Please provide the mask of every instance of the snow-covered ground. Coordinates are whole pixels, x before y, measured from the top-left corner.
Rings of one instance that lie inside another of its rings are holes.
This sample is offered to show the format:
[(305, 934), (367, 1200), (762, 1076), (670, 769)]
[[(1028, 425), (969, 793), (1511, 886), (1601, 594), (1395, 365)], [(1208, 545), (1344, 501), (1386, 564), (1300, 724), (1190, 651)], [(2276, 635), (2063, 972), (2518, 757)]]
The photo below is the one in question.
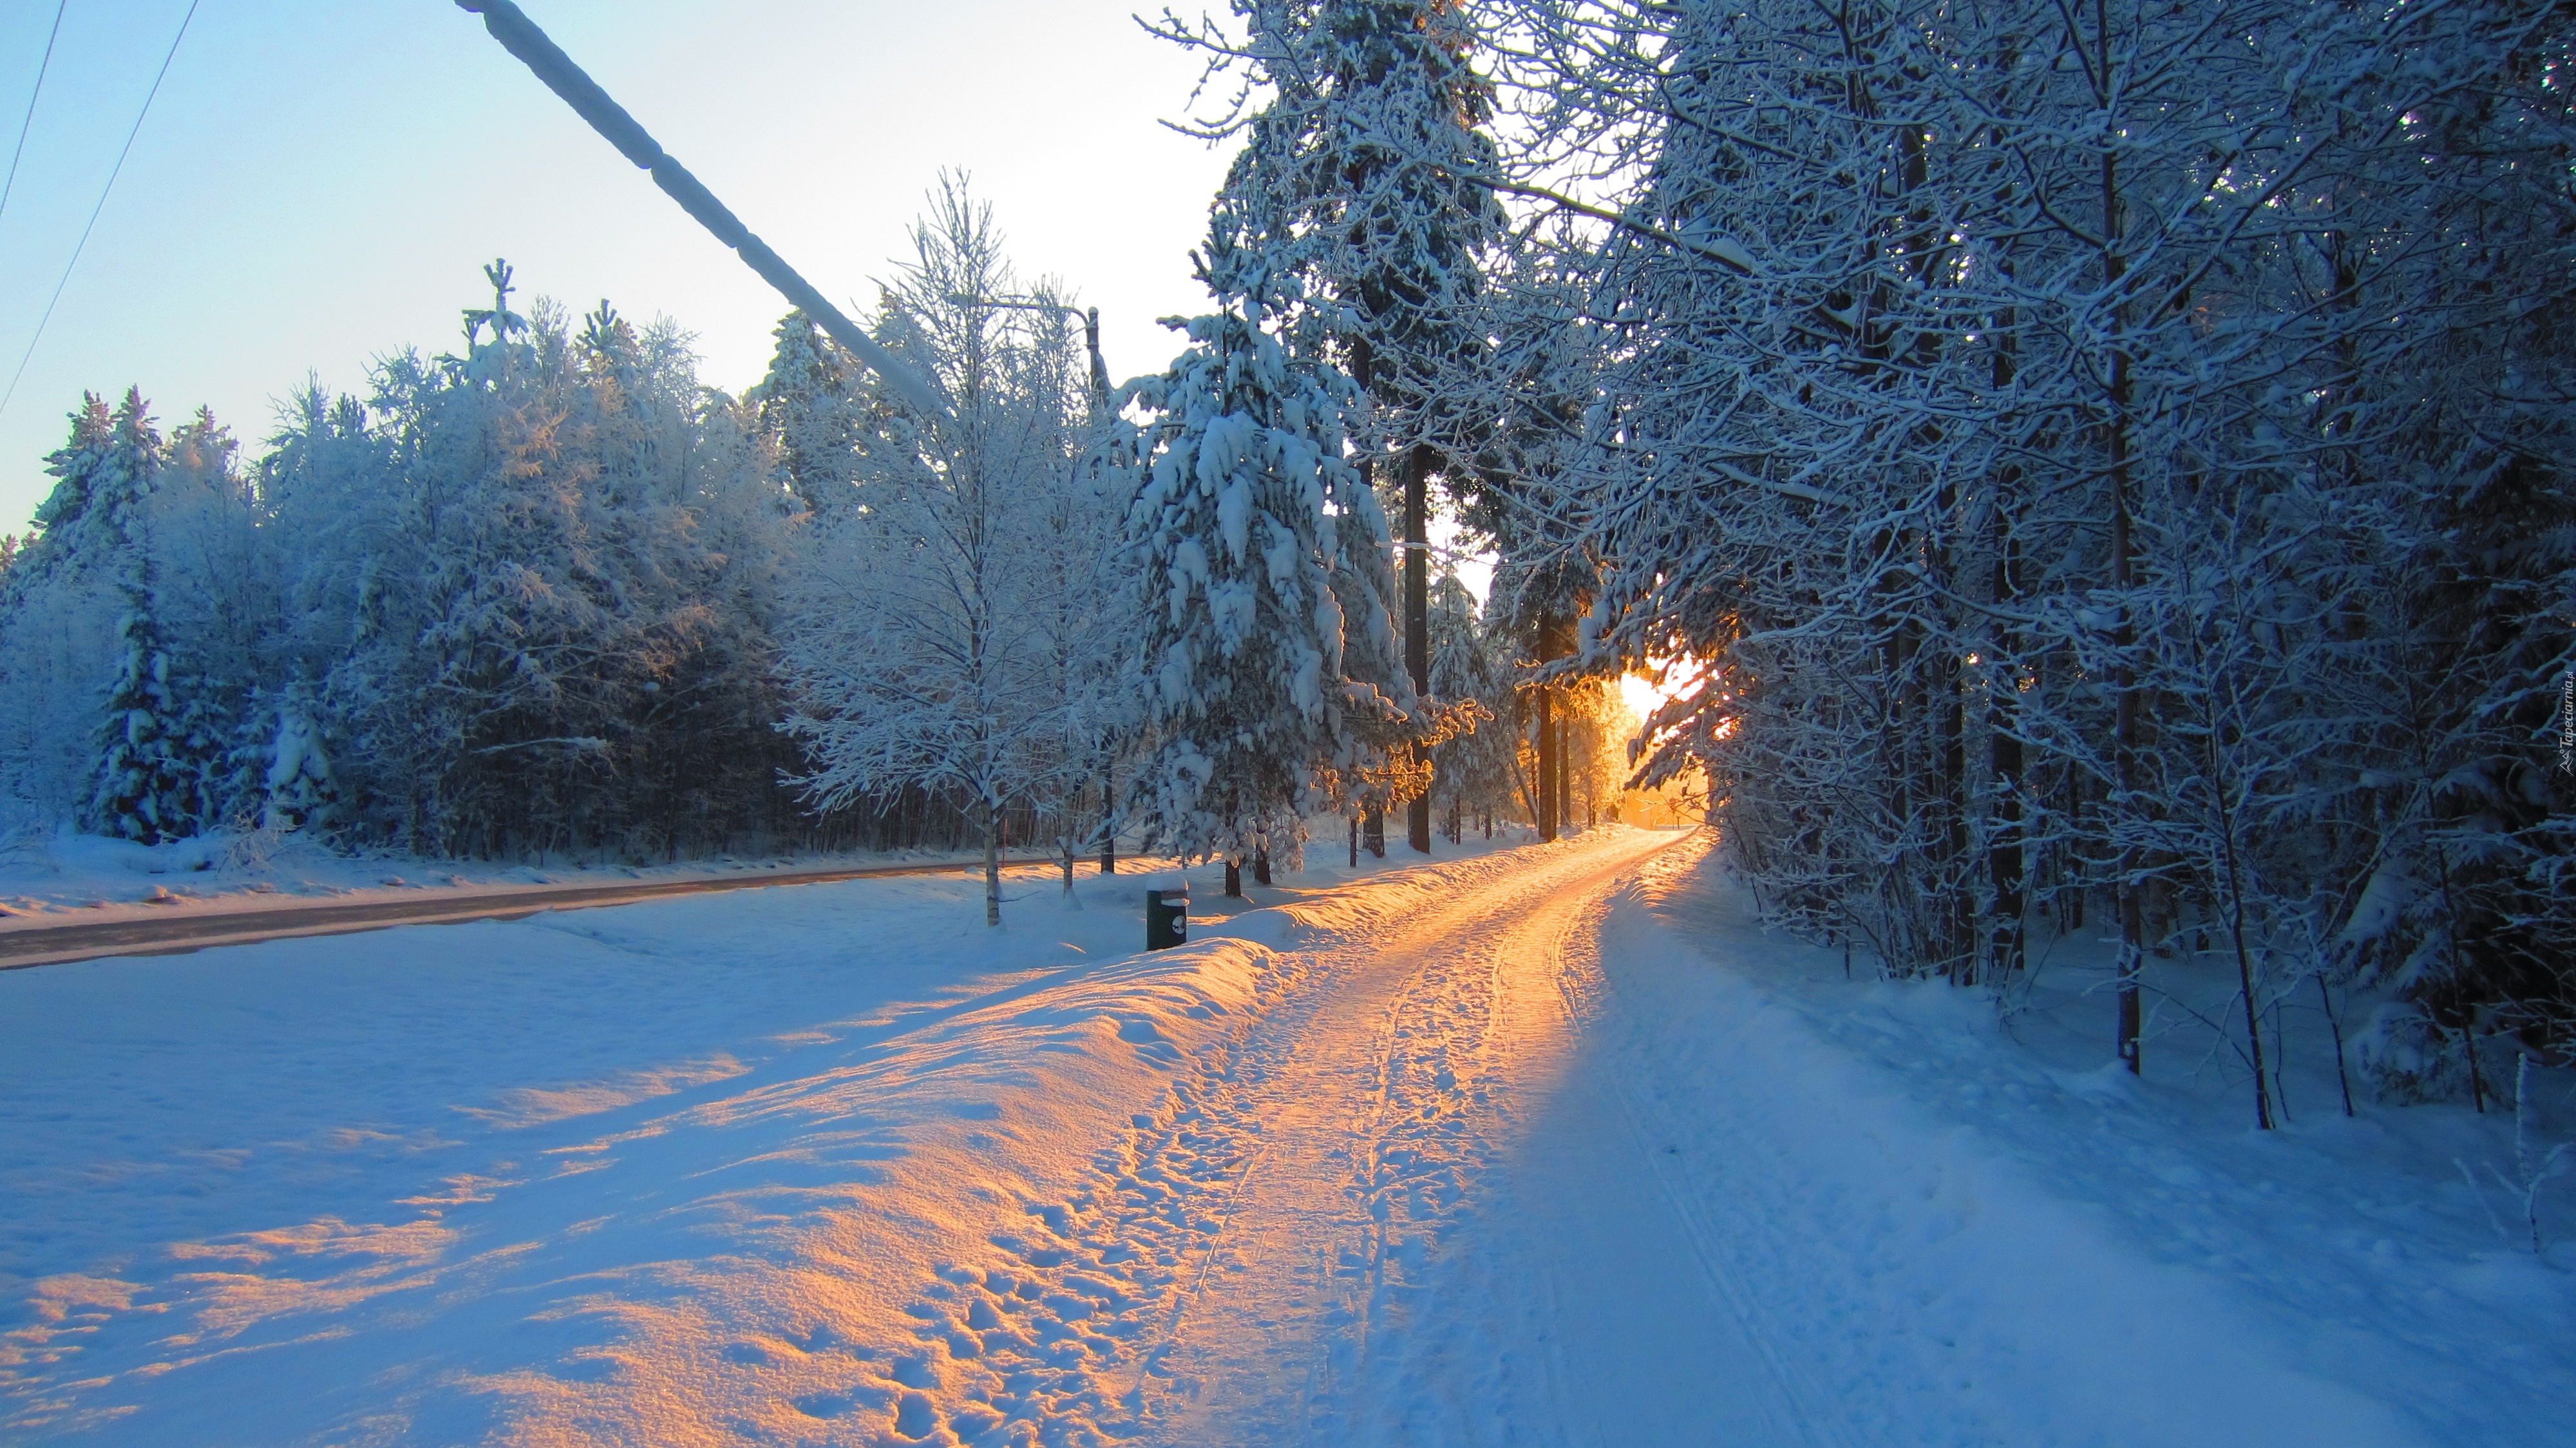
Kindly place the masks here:
[(1043, 870), (1015, 871), (1009, 926), (985, 932), (968, 878), (880, 879), (0, 974), (0, 1441), (132, 1443), (715, 1443), (2492, 1444), (2558, 1441), (2576, 1403), (2567, 1255), (2516, 1250), (2451, 1164), (2510, 1157), (2510, 1122), (2451, 1110), (2301, 1111), (2287, 1131), (2257, 1138), (2223, 1079), (2102, 1071), (2086, 995), (2037, 993), (2010, 1021), (1947, 987), (1844, 983), (1839, 959), (1761, 935), (1692, 838), (1607, 828), (1564, 843), (1290, 877), (1229, 920), (1201, 870), (1191, 945), (1138, 955), (1142, 877), (1083, 878), (1086, 911), (1057, 911)]
[[(1842, 956), (1767, 937), (1703, 861), (1662, 860), (1605, 918), (1602, 991), (1586, 1008), (1641, 1120), (1676, 1144), (1664, 1184), (1704, 1214), (1706, 1256), (1783, 1360), (1798, 1365), (1847, 1429), (1823, 1442), (2143, 1444), (2534, 1444), (2568, 1440), (2576, 1399), (2576, 1174), (2542, 1193), (2546, 1258), (2530, 1253), (2521, 1214), (2489, 1169), (2513, 1173), (2514, 1120), (2461, 1107), (2374, 1106), (2345, 1120), (2327, 1052), (2303, 1050), (2287, 1081), (2293, 1116), (2284, 1130), (2258, 1134), (2243, 1074), (2222, 1069), (2187, 1015), (2151, 1041), (2143, 1083), (2108, 1062), (2113, 1007), (2096, 962), (2067, 948), (2003, 1021), (1987, 999), (1937, 983), (1845, 982)], [(2187, 972), (2160, 964), (2156, 982), (2191, 1004)], [(2534, 1076), (2533, 1100), (2563, 1104), (2569, 1083)]]

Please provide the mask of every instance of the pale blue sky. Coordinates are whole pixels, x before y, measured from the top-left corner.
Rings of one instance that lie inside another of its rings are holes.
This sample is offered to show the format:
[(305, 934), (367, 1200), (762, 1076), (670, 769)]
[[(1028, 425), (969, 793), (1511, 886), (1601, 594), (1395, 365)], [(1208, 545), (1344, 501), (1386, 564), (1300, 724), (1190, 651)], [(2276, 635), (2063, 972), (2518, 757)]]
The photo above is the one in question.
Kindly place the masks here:
[[(358, 388), (371, 357), (410, 344), (444, 350), (483, 288), (479, 265), (506, 255), (525, 289), (585, 309), (604, 296), (639, 320), (664, 312), (698, 333), (706, 380), (737, 391), (759, 378), (782, 303), (446, 0), (205, 0), (0, 429), (0, 531), (17, 531), (50, 486), (40, 459), (60, 444), (81, 391), (141, 385), (165, 427), (209, 403), (254, 453), (272, 425), (272, 404), (314, 371), (330, 387)], [(997, 213), (1023, 276), (1058, 275), (1104, 311), (1104, 348), (1115, 378), (1157, 370), (1178, 347), (1154, 316), (1202, 309), (1187, 263), (1226, 157), (1156, 124), (1184, 109), (1198, 64), (1132, 24), (1133, 0), (522, 0), (523, 7), (763, 237), (832, 297), (869, 302), (942, 167), (966, 170)], [(13, 193), (0, 217), (0, 386), (16, 367), (188, 0), (71, 0)], [(0, 147), (15, 139), (55, 8), (54, 0), (0, 0)]]

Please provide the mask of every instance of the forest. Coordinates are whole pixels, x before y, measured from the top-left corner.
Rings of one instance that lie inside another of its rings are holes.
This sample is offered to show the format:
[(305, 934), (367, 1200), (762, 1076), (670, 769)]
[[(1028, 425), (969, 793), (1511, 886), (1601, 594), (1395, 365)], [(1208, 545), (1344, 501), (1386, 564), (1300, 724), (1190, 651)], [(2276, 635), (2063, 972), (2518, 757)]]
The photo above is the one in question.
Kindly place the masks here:
[[(2140, 1051), (2147, 961), (2187, 955), (2224, 962), (2257, 1121), (2273, 1119), (2263, 1054), (2284, 1008), (2321, 1012), (2370, 1090), (2485, 1101), (2521, 1055), (2564, 1062), (2576, 1036), (2576, 338), (2565, 325), (2576, 280), (2576, 15), (2540, 0), (2355, 5), (2311, 0), (1237, 0), (1226, 18), (1152, 22), (1209, 67), (1185, 124), (1235, 155), (1191, 266), (1208, 294), (1163, 370), (1113, 385), (1083, 344), (1078, 299), (1013, 269), (994, 213), (959, 180), (936, 193), (868, 328), (947, 403), (928, 409), (790, 312), (766, 376), (736, 396), (702, 382), (682, 327), (532, 301), (496, 261), (449, 351), (389, 353), (361, 396), (305, 390), (254, 448), (203, 411), (163, 432), (140, 395), (81, 400), (30, 533), (0, 556), (0, 789), (17, 824), (153, 841), (258, 828), (425, 856), (675, 858), (731, 849), (1007, 845), (1076, 866), (1112, 839), (1257, 870), (1298, 856), (1325, 820), (1380, 849), (1394, 815), (1417, 848), (1506, 815), (1542, 833), (1605, 814), (1625, 783), (1688, 783), (1770, 924), (1910, 976), (2005, 993), (2052, 940), (2109, 941), (2124, 1057)], [(1631, 744), (1614, 681), (1634, 672), (1671, 692)], [(1432, 542), (1434, 522), (1493, 570), (1479, 600)]]

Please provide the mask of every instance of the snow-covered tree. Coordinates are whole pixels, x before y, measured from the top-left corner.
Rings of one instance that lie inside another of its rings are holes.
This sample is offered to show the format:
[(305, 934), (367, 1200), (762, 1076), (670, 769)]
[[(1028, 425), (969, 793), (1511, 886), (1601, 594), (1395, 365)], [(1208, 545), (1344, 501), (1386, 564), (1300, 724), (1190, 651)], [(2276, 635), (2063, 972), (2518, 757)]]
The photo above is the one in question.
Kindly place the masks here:
[[(999, 861), (1004, 821), (1017, 809), (1071, 817), (1074, 798), (1096, 770), (1098, 739), (1118, 710), (1106, 693), (1116, 617), (1100, 564), (1118, 501), (1083, 462), (1084, 374), (1060, 321), (1028, 325), (1028, 313), (985, 305), (1016, 290), (990, 213), (953, 180), (934, 195), (934, 215), (915, 227), (916, 258), (887, 289), (886, 343), (937, 380), (954, 407), (950, 418), (929, 418), (895, 398), (880, 399), (855, 453), (857, 507), (813, 525), (809, 571), (794, 592), (782, 663), (800, 707), (787, 723), (813, 760), (799, 781), (809, 799), (827, 809), (910, 788), (959, 793), (969, 802), (985, 858), (987, 924), (1001, 924)], [(1056, 832), (1068, 893), (1076, 847), (1090, 832), (1068, 824)]]
[(62, 481), (40, 518), (70, 532), (56, 566), (113, 568), (123, 615), (119, 627), (121, 657), (96, 728), (92, 785), (84, 821), (99, 833), (149, 844), (196, 834), (208, 819), (210, 776), (219, 764), (224, 732), (206, 705), (204, 690), (169, 646), (157, 614), (160, 602), (150, 515), (165, 463), (163, 444), (137, 392), (130, 391), (104, 436), (75, 437), (75, 447), (57, 455)]
[(2576, 994), (2540, 942), (2568, 937), (2566, 803), (2532, 747), (2569, 652), (2539, 599), (2565, 596), (2562, 383), (2554, 329), (2564, 197), (2523, 189), (2568, 154), (2568, 109), (2551, 82), (2569, 23), (2543, 3), (2372, 9), (2270, 0), (2176, 7), (1568, 3), (1520, 0), (1487, 6), (1525, 122), (1506, 167), (1544, 171), (1505, 278), (1536, 347), (1589, 348), (1590, 364), (1526, 375), (1588, 378), (1580, 408), (1506, 408), (1529, 533), (1507, 540), (1504, 577), (1588, 554), (1606, 584), (1578, 640), (1596, 661), (1704, 660), (1703, 686), (1654, 720), (1660, 772), (1705, 767), (1730, 849), (1785, 924), (1874, 946), (1889, 969), (2008, 984), (2034, 931), (2115, 930), (2122, 1055), (2138, 1060), (2147, 968), (2223, 915), (2249, 924), (2237, 1047), (2251, 1067), (2264, 1005), (2298, 984), (2389, 998), (2365, 1046), (2479, 1088), (2465, 1061), (2484, 1020), (2553, 1041), (2576, 1035)]
[[(1244, 142), (1221, 198), (1270, 267), (1299, 274), (1307, 318), (1281, 318), (1283, 342), (1342, 368), (1374, 405), (1354, 418), (1354, 439), (1363, 473), (1396, 500), (1406, 547), (1388, 601), (1400, 652), (1381, 663), (1370, 640), (1354, 640), (1350, 672), (1401, 698), (1424, 691), (1429, 663), (1427, 624), (1429, 479), (1438, 472), (1463, 489), (1475, 481), (1469, 465), (1492, 423), (1479, 389), (1488, 347), (1481, 262), (1504, 225), (1488, 180), (1496, 170), (1494, 145), (1481, 129), (1491, 113), (1491, 89), (1468, 62), (1471, 38), (1458, 7), (1421, 0), (1333, 0), (1289, 5), (1249, 0), (1236, 6), (1246, 35), (1222, 60), (1244, 59), (1269, 96), (1257, 113), (1213, 124), (1211, 133), (1241, 132)], [(1428, 735), (1369, 791), (1371, 808), (1409, 800), (1412, 844), (1429, 850)], [(1206, 46), (1207, 35), (1166, 26), (1167, 37)], [(1418, 728), (1436, 717), (1416, 709)]]
[[(1219, 310), (1186, 323), (1191, 345), (1161, 377), (1135, 385), (1138, 398), (1158, 413), (1150, 468), (1126, 521), (1143, 588), (1138, 657), (1153, 745), (1142, 769), (1143, 806), (1170, 847), (1185, 855), (1241, 862), (1262, 854), (1294, 860), (1303, 848), (1302, 810), (1384, 758), (1370, 734), (1404, 725), (1404, 710), (1375, 685), (1350, 676), (1345, 638), (1392, 638), (1381, 592), (1342, 584), (1346, 566), (1384, 539), (1382, 515), (1346, 452), (1345, 419), (1359, 398), (1349, 379), (1327, 363), (1285, 348), (1273, 328), (1302, 300), (1299, 279), (1242, 242), (1237, 217), (1220, 207), (1198, 266)], [(1346, 601), (1371, 609), (1367, 616), (1346, 618)]]
[(866, 403), (859, 382), (863, 371), (801, 311), (790, 311), (774, 331), (777, 341), (766, 377), (745, 396), (757, 405), (762, 428), (776, 443), (783, 482), (811, 511), (828, 517), (856, 503), (857, 461)]

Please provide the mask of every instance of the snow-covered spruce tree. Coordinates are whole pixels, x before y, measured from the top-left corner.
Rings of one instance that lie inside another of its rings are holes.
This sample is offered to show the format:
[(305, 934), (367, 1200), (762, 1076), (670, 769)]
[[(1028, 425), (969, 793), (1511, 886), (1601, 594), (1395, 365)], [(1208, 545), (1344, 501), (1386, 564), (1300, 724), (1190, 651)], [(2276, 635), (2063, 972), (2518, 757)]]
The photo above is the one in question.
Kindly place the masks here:
[(777, 446), (782, 482), (811, 511), (826, 518), (856, 503), (856, 456), (866, 403), (860, 395), (860, 368), (801, 311), (791, 311), (778, 324), (772, 361), (762, 381), (745, 395), (757, 406), (761, 427)]
[[(83, 815), (84, 826), (98, 833), (148, 844), (194, 835), (207, 815), (207, 776), (217, 761), (220, 737), (200, 711), (188, 708), (187, 691), (154, 614), (158, 602), (149, 523), (152, 495), (164, 464), (163, 445), (137, 392), (129, 391), (102, 445), (78, 458), (77, 511), (68, 506), (55, 514), (81, 530), (75, 537), (117, 573), (114, 589), (123, 611), (118, 633), (122, 655), (93, 736), (92, 788)], [(57, 497), (76, 485), (67, 473)]]
[(172, 431), (151, 507), (156, 627), (188, 667), (174, 679), (179, 714), (188, 732), (222, 739), (204, 749), (203, 784), (204, 825), (215, 829), (256, 822), (264, 809), (260, 770), (241, 768), (240, 748), (245, 732), (259, 728), (255, 699), (269, 671), (270, 641), (285, 610), (280, 585), (286, 550), (266, 519), (249, 480), (235, 465), (238, 444), (207, 408)]
[[(113, 413), (94, 395), (74, 417), (71, 443), (51, 458), (59, 483), (38, 514), (45, 527), (0, 601), (0, 672), (13, 686), (0, 694), (0, 785), (41, 811), (130, 838), (180, 836), (230, 820), (234, 782), (226, 766), (230, 727), (255, 666), (253, 643), (277, 615), (255, 501), (233, 467), (230, 435), (204, 411), (161, 442), (139, 395), (131, 391)], [(127, 813), (101, 824), (102, 752), (132, 731), (142, 731), (121, 745), (109, 793), (122, 798), (134, 748), (167, 753), (158, 769), (177, 773), (155, 791), (149, 819)], [(120, 722), (104, 721), (105, 692), (118, 693)], [(148, 706), (152, 724), (132, 717)]]
[[(1403, 535), (1398, 667), (1384, 673), (1355, 645), (1351, 672), (1402, 698), (1427, 684), (1427, 539), (1430, 477), (1441, 473), (1458, 489), (1473, 482), (1467, 464), (1492, 423), (1478, 389), (1487, 350), (1480, 257), (1499, 236), (1504, 218), (1485, 179), (1494, 172), (1494, 145), (1481, 129), (1491, 113), (1490, 88), (1468, 62), (1472, 39), (1457, 6), (1421, 0), (1334, 0), (1288, 5), (1248, 0), (1235, 8), (1246, 24), (1242, 55), (1271, 94), (1258, 113), (1209, 128), (1245, 137), (1222, 194), (1272, 266), (1299, 271), (1314, 318), (1286, 328), (1290, 346), (1318, 348), (1372, 399), (1353, 436), (1364, 472), (1398, 504)], [(1430, 849), (1428, 735), (1372, 791), (1371, 806), (1409, 802), (1411, 844)], [(1419, 726), (1438, 733), (1441, 715), (1416, 708)], [(1170, 38), (1203, 45), (1206, 38), (1168, 26)]]
[(93, 753), (102, 688), (122, 654), (118, 630), (125, 612), (117, 585), (125, 572), (129, 520), (107, 499), (92, 507), (96, 493), (134, 464), (119, 461), (117, 417), (97, 394), (85, 394), (81, 408), (71, 414), (68, 444), (47, 459), (57, 483), (34, 517), (35, 525), (0, 589), (0, 737), (0, 788), (46, 815), (71, 820), (85, 811), (93, 785)]
[[(1105, 697), (1114, 613), (1098, 560), (1116, 501), (1082, 462), (1083, 372), (1061, 323), (1028, 326), (1025, 313), (984, 305), (1016, 289), (989, 211), (952, 179), (933, 198), (933, 215), (915, 227), (916, 258), (886, 290), (887, 314), (877, 329), (888, 345), (935, 379), (952, 402), (951, 418), (928, 418), (891, 395), (879, 399), (855, 457), (859, 507), (813, 525), (806, 576), (792, 594), (781, 665), (799, 706), (785, 726), (806, 744), (812, 764), (799, 781), (809, 802), (830, 809), (909, 788), (965, 795), (984, 851), (986, 924), (1001, 924), (999, 862), (1005, 818), (1020, 809), (1066, 814), (1096, 766), (1096, 740), (1114, 704)], [(1070, 885), (1071, 847), (1058, 850)]]
[(262, 727), (250, 736), (254, 742), (247, 755), (257, 777), (262, 806), (261, 825), (272, 830), (328, 829), (340, 803), (340, 794), (309, 684), (298, 680), (265, 700), (253, 717)]
[(1349, 620), (1338, 576), (1354, 553), (1339, 532), (1383, 518), (1346, 452), (1345, 417), (1360, 401), (1352, 382), (1329, 364), (1286, 348), (1271, 329), (1301, 301), (1298, 279), (1243, 242), (1237, 217), (1220, 205), (1197, 265), (1219, 308), (1186, 324), (1192, 344), (1163, 376), (1135, 385), (1137, 398), (1158, 412), (1150, 468), (1128, 514), (1127, 535), (1144, 591), (1136, 655), (1152, 743), (1139, 771), (1140, 808), (1176, 854), (1240, 863), (1261, 853), (1292, 862), (1302, 854), (1304, 807), (1335, 797), (1348, 777), (1383, 758), (1378, 738), (1406, 724), (1404, 711), (1375, 684), (1349, 676), (1345, 637), (1391, 634), (1378, 594), (1363, 588), (1348, 596), (1377, 615)]

